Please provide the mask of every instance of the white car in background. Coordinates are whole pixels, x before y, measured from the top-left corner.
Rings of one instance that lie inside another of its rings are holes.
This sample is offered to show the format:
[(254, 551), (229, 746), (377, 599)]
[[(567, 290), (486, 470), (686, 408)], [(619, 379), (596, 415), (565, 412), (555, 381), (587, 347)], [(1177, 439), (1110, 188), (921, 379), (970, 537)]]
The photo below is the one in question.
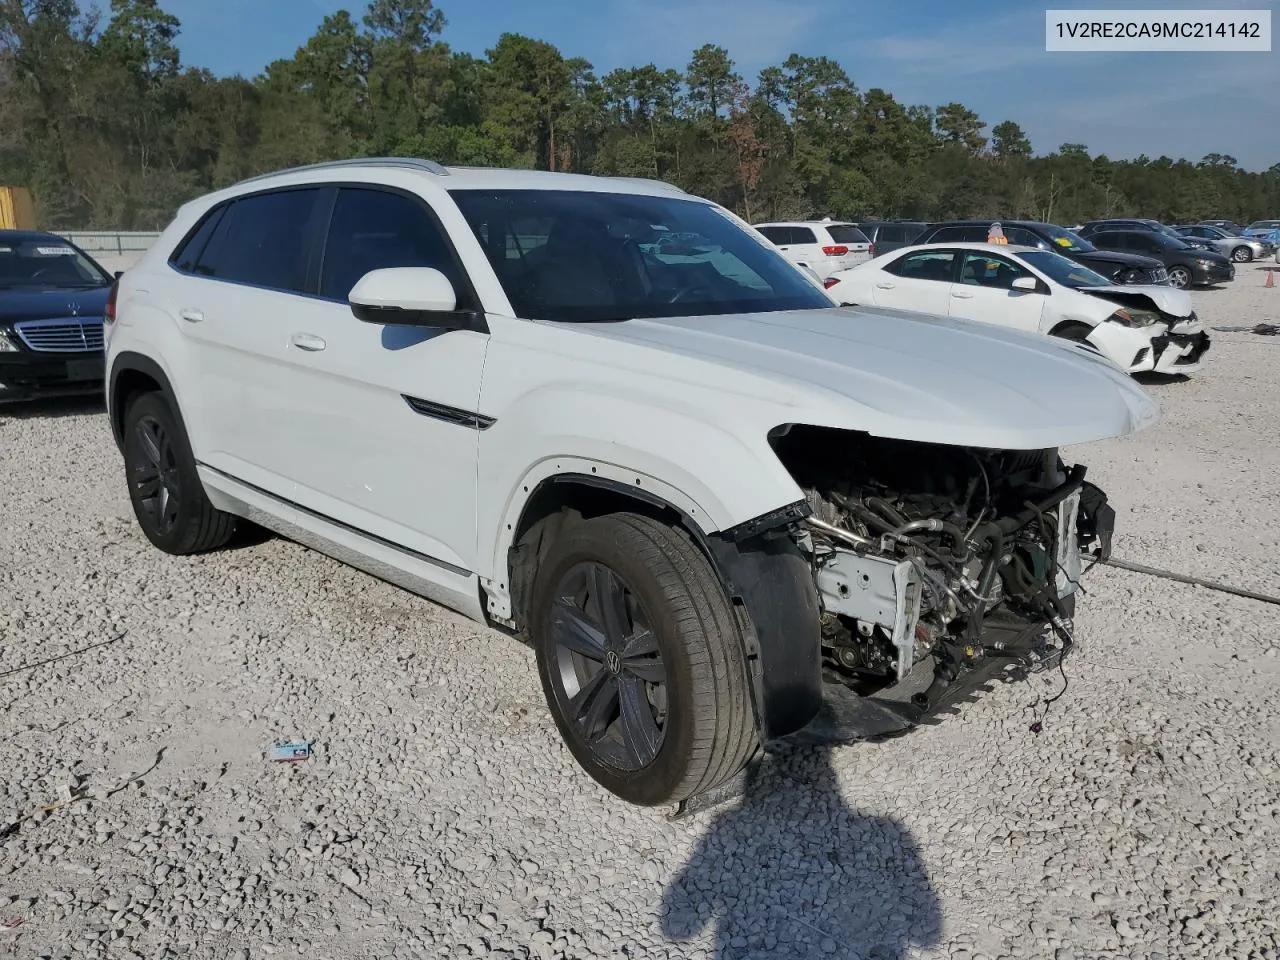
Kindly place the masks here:
[(1186, 290), (1154, 285), (1119, 285), (1077, 263), (1051, 251), (1022, 246), (973, 243), (915, 245), (897, 250), (852, 269), (835, 273), (827, 281), (827, 292), (841, 304), (885, 307), (973, 320), (1089, 343), (1120, 368), (1131, 373), (1189, 374), (1199, 369), (1210, 343)]
[(820, 221), (769, 222), (754, 225), (755, 229), (776, 246), (786, 259), (799, 266), (809, 268), (823, 283), (834, 273), (867, 262), (874, 254), (873, 244), (855, 223), (828, 220)]

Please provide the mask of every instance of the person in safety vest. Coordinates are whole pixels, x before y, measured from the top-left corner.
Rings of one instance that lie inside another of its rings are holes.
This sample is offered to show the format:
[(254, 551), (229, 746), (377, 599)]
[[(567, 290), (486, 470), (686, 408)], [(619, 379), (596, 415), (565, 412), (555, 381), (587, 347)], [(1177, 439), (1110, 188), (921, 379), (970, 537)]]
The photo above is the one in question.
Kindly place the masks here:
[(1001, 226), (999, 222), (995, 222), (990, 226), (987, 238), (987, 243), (998, 244), (1006, 244), (1007, 246), (1008, 241), (1004, 234)]

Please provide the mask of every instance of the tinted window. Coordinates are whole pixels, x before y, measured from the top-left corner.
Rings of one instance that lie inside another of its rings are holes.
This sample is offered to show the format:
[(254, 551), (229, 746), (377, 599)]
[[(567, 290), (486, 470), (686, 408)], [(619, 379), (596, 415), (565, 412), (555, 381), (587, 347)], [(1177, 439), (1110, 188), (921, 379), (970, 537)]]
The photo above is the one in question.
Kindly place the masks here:
[(170, 258), (170, 263), (183, 272), (193, 272), (200, 257), (226, 209), (224, 204), (207, 214), (198, 227), (174, 253)]
[(886, 225), (880, 228), (880, 238), (883, 242), (902, 243), (908, 242), (908, 229), (899, 225)]
[[(749, 312), (827, 308), (831, 301), (786, 259), (710, 204), (676, 197), (559, 190), (455, 190), (450, 193), (480, 242), (518, 316), (527, 318), (569, 322), (603, 322), (645, 317), (691, 317)], [(531, 237), (528, 225), (538, 226)]]
[(942, 227), (929, 235), (927, 242), (931, 243), (950, 242), (963, 242), (966, 238), (966, 230), (962, 227)]
[(970, 252), (966, 254), (961, 271), (960, 283), (1004, 290), (1012, 289), (1013, 281), (1020, 277), (1033, 276), (1024, 267), (1002, 257)]
[(452, 282), (461, 302), (463, 296), (462, 279), (445, 236), (423, 204), (409, 197), (376, 189), (342, 188), (338, 194), (330, 223), (321, 271), (320, 296), (345, 301), (354, 285), (367, 273), (376, 269), (399, 267), (430, 267), (442, 271)]
[(319, 189), (303, 189), (261, 194), (236, 200), (221, 218), (198, 261), (195, 272), (214, 278), (286, 291), (304, 292), (306, 284), (308, 226)]
[(953, 275), (953, 268), (956, 256), (954, 251), (915, 251), (884, 267), (886, 271), (905, 278), (951, 282)]
[(815, 235), (812, 229), (804, 227), (791, 227), (792, 238), (790, 242), (794, 244), (798, 244), (813, 243), (817, 242)]
[(776, 245), (785, 245), (790, 243), (791, 232), (789, 227), (758, 227), (759, 232)]
[(867, 236), (859, 228), (849, 225), (834, 225), (828, 227), (827, 231), (834, 242), (846, 244), (866, 244), (870, 242)]
[(1102, 231), (1091, 235), (1090, 240), (1097, 248), (1116, 250), (1121, 250), (1127, 248), (1126, 235), (1116, 231)]

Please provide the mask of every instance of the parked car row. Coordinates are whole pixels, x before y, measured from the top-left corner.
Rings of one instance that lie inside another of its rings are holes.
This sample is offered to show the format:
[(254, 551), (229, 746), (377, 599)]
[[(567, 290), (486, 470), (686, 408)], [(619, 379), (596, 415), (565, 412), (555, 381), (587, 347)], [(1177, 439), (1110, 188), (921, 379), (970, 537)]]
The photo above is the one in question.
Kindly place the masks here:
[(944, 241), (920, 243), (877, 258), (857, 268), (832, 274), (827, 284), (828, 292), (842, 305), (898, 309), (983, 322), (1090, 344), (1120, 368), (1130, 373), (1188, 374), (1200, 369), (1210, 341), (1193, 309), (1189, 293), (1166, 285), (1122, 285), (1055, 251), (1026, 245)]

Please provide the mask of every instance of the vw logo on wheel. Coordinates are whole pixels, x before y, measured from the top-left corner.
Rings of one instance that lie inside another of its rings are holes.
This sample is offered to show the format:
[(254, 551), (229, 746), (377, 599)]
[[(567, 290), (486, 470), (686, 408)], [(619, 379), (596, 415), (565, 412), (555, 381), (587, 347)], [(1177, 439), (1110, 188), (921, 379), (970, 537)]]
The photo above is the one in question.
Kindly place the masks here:
[(621, 670), (621, 659), (619, 655), (616, 651), (610, 650), (606, 652), (604, 663), (608, 671), (613, 674), (619, 674)]

